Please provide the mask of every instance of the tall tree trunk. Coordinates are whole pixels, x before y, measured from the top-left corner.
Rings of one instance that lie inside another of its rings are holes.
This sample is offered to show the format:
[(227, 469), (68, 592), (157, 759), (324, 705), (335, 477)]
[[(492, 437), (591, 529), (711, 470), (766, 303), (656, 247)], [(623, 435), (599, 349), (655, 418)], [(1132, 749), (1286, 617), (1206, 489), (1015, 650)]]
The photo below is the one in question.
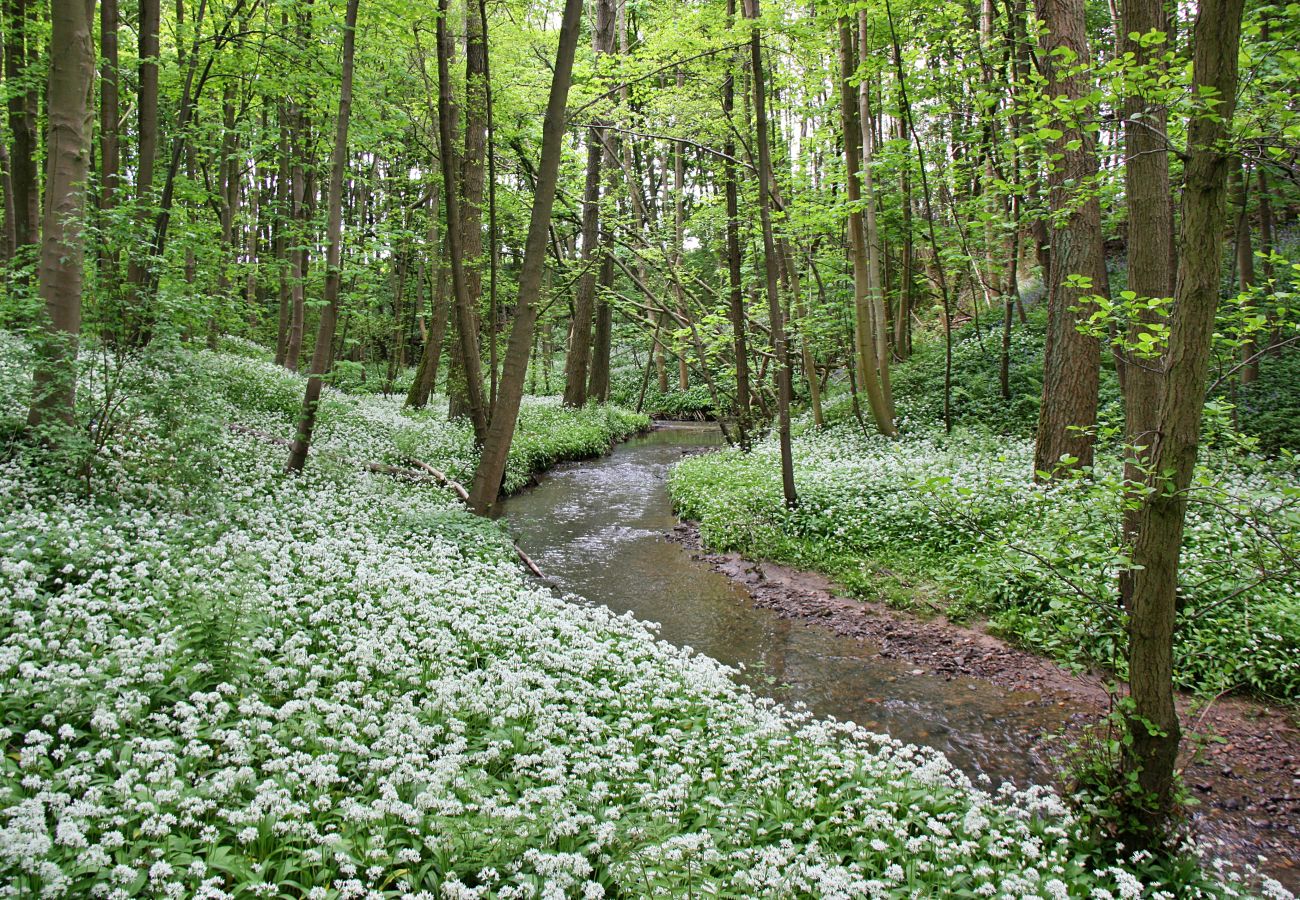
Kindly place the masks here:
[(857, 69), (853, 26), (847, 17), (840, 20), (840, 56), (841, 120), (846, 167), (846, 196), (850, 206), (848, 222), (849, 250), (853, 268), (855, 323), (854, 334), (857, 381), (866, 393), (873, 420), (879, 432), (888, 435), (895, 434), (892, 418), (887, 411), (876, 368), (873, 336), (870, 328), (871, 316), (871, 294), (868, 270), (868, 252), (862, 214), (861, 169), (860, 145), (862, 132), (859, 122), (859, 106), (852, 83)]
[[(13, 198), (16, 248), (37, 244), (40, 240), (40, 213), (37, 162), (37, 120), (38, 116), (37, 91), (33, 80), (37, 40), (31, 33), (34, 21), (32, 0), (6, 0), (5, 81), (11, 92), (8, 101), (8, 115), (12, 144), (10, 159)], [(25, 80), (29, 82), (26, 91), (20, 87)]]
[[(732, 124), (735, 94), (735, 74), (742, 64), (738, 54), (730, 60), (723, 82), (723, 112), (728, 121), (724, 147), (724, 187), (726, 210), (726, 252), (728, 276), (728, 304), (733, 336), (733, 354), (735, 359), (737, 428), (742, 447), (747, 447), (751, 415), (749, 365), (747, 344), (745, 303), (742, 282), (742, 261), (739, 235), (740, 229), (739, 204), (735, 157), (736, 147), (734, 138), (735, 128)], [(727, 0), (727, 15), (729, 24), (734, 21), (736, 0)]]
[[(890, 353), (889, 344), (889, 333), (884, 294), (884, 284), (881, 274), (881, 236), (877, 224), (876, 195), (872, 170), (876, 137), (870, 101), (870, 82), (864, 79), (859, 84), (859, 121), (862, 133), (862, 189), (864, 208), (862, 225), (867, 252), (867, 280), (870, 324), (873, 351), (868, 361), (874, 364), (880, 391), (882, 411), (891, 423), (891, 429), (883, 433), (891, 433), (894, 413), (889, 370)], [(865, 57), (868, 47), (869, 34), (867, 11), (859, 10), (859, 52)]]
[[(117, 205), (121, 165), (119, 123), (119, 64), (118, 37), (119, 17), (117, 0), (101, 0), (100, 9), (101, 58), (100, 81), (100, 166), (99, 170), (100, 186), (99, 209), (105, 213)], [(101, 291), (111, 290), (116, 262), (115, 255), (110, 250), (105, 239), (100, 240), (100, 269)]]
[(565, 127), (565, 110), (582, 16), (582, 0), (566, 0), (564, 8), (550, 94), (543, 124), (542, 147), (522, 268), (520, 272), (518, 301), (504, 362), (498, 402), (476, 471), (470, 495), (470, 506), (481, 515), (490, 515), (498, 497), (522, 399), (533, 332), (537, 320), (552, 209), (556, 191)]
[[(138, 41), (139, 63), (137, 97), (138, 151), (136, 162), (135, 200), (141, 207), (139, 217), (142, 225), (151, 221), (153, 186), (158, 140), (159, 75), (158, 71), (160, 14), (159, 0), (140, 0)], [(128, 268), (128, 280), (132, 287), (134, 302), (138, 303), (149, 276), (150, 261), (147, 250), (142, 254), (138, 250), (132, 254)], [(138, 329), (149, 332), (148, 317), (137, 310), (129, 310), (132, 321), (127, 340), (139, 340), (143, 337), (134, 333)]]
[[(1168, 107), (1136, 91), (1124, 101), (1125, 152), (1124, 171), (1128, 218), (1127, 257), (1127, 288), (1143, 300), (1174, 296), (1174, 216), (1167, 147)], [(1121, 353), (1123, 399), (1125, 414), (1127, 450), (1124, 475), (1131, 501), (1123, 514), (1123, 534), (1126, 545), (1131, 546), (1136, 534), (1145, 468), (1154, 436), (1162, 363), (1159, 358), (1137, 358), (1131, 349)], [(1163, 0), (1123, 0), (1120, 52), (1133, 54), (1133, 61), (1153, 80), (1163, 73), (1168, 42), (1145, 46), (1130, 36), (1169, 31), (1170, 24)], [(1161, 321), (1161, 313), (1141, 308), (1129, 327), (1125, 342), (1131, 347), (1137, 343), (1139, 335)], [(1125, 570), (1119, 577), (1121, 603), (1130, 608), (1134, 573)]]
[(358, 0), (348, 0), (346, 8), (339, 103), (332, 153), (328, 198), (326, 267), (324, 293), (325, 304), (321, 311), (305, 395), (286, 469), (292, 472), (301, 471), (306, 461), (312, 439), (324, 376), (331, 367), (334, 335), (338, 317), (342, 246), (342, 207), (344, 174), (348, 155), (348, 136), (352, 90)]
[[(1085, 114), (1080, 110), (1075, 121), (1059, 121), (1060, 137), (1051, 142), (1051, 152), (1060, 156), (1049, 172), (1050, 207), (1054, 224), (1051, 234), (1051, 279), (1048, 285), (1048, 332), (1046, 342), (1044, 380), (1035, 451), (1034, 474), (1059, 472), (1064, 457), (1074, 460), (1064, 469), (1092, 466), (1098, 396), (1100, 357), (1099, 341), (1078, 330), (1093, 308), (1087, 297), (1108, 292), (1101, 227), (1100, 205), (1094, 191), (1098, 168), (1095, 136), (1082, 128), (1078, 120)], [(1038, 17), (1046, 27), (1040, 59), (1050, 96), (1065, 98), (1079, 108), (1090, 89), (1079, 69), (1089, 60), (1083, 0), (1037, 0)], [(1091, 284), (1086, 290), (1071, 286), (1070, 276), (1084, 276)]]
[[(575, 293), (571, 341), (566, 359), (564, 404), (581, 407), (586, 402), (591, 354), (591, 332), (598, 272), (595, 262), (599, 237), (601, 165), (605, 154), (603, 123), (597, 123), (588, 129), (586, 137), (587, 160), (582, 210), (582, 243), (580, 254), (582, 270)], [(595, 0), (595, 24), (592, 41), (597, 60), (611, 52), (613, 44), (613, 9), (610, 0)]]
[(445, 242), (450, 263), (458, 337), (459, 357), (464, 377), (464, 392), (476, 444), (481, 444), (485, 438), (488, 426), (482, 388), (482, 381), (477, 332), (478, 325), (465, 266), (463, 239), (465, 234), (461, 217), (461, 198), (458, 187), (454, 153), (449, 150), (455, 146), (455, 113), (450, 71), (452, 43), (446, 21), (448, 0), (439, 0), (439, 16), (437, 22), (439, 85), (438, 118), (439, 122), (444, 201), (447, 218), (446, 238)]
[(36, 432), (55, 420), (71, 425), (75, 412), (77, 338), (80, 331), (85, 199), (92, 143), (94, 111), (92, 95), (96, 57), (92, 38), (94, 13), (94, 0), (53, 3), (48, 99), (46, 202), (39, 267), (39, 290), (46, 309), (46, 334), (37, 342), (32, 401), (27, 425)]
[(761, 34), (757, 21), (759, 16), (759, 0), (745, 0), (745, 16), (752, 20), (750, 36), (751, 69), (754, 101), (756, 140), (758, 151), (758, 190), (765, 263), (766, 282), (777, 386), (778, 428), (784, 501), (787, 507), (794, 508), (798, 502), (793, 472), (790, 414), (792, 387), (783, 313), (778, 286), (778, 263), (772, 225), (770, 190), (772, 169), (769, 144)]
[[(482, 17), (471, 14), (472, 2), (466, 5), (465, 34), (465, 60), (464, 151), (460, 161), (460, 187), (461, 251), (464, 256), (464, 287), (474, 326), (475, 347), (479, 347), (481, 325), (479, 312), (482, 295), (483, 267), (482, 211), (485, 183), (487, 88), (487, 49)], [(454, 377), (449, 380), (450, 413), (453, 418), (475, 418), (468, 386), (468, 377), (458, 332), (457, 352), (452, 355)], [(488, 421), (486, 404), (481, 415), (484, 422)], [(476, 439), (483, 437), (476, 428)], [(453, 55), (448, 52), (449, 63)]]
[(1179, 562), (1189, 490), (1197, 455), (1220, 282), (1226, 184), (1231, 159), (1222, 145), (1230, 131), (1237, 89), (1239, 40), (1243, 0), (1201, 0), (1195, 24), (1192, 97), (1203, 98), (1207, 92), (1215, 98), (1214, 115), (1192, 114), (1188, 126), (1188, 155), (1184, 170), (1179, 260), (1165, 363), (1161, 378), (1146, 493), (1141, 504), (1132, 554), (1134, 572), (1128, 648), (1132, 709), (1127, 719), (1132, 741), (1124, 745), (1121, 778), (1135, 775), (1144, 797), (1132, 798), (1134, 815), (1143, 828), (1129, 838), (1140, 846), (1160, 843), (1173, 801), (1180, 733), (1172, 677)]
[[(1232, 178), (1232, 203), (1236, 207), (1234, 245), (1239, 290), (1247, 296), (1255, 286), (1256, 276), (1249, 211), (1249, 196), (1252, 177), (1248, 166), (1239, 157)], [(1245, 341), (1239, 351), (1242, 361), (1240, 380), (1242, 385), (1250, 384), (1258, 378), (1259, 367), (1257, 342), (1253, 338)]]

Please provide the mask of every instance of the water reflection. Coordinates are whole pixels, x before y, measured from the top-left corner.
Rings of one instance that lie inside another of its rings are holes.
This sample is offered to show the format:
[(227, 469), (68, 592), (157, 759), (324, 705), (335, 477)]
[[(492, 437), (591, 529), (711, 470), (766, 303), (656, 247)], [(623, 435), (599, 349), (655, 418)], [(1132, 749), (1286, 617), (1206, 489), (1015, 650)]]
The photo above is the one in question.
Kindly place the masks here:
[(825, 629), (784, 619), (751, 604), (747, 593), (663, 536), (675, 525), (665, 481), (670, 466), (692, 449), (717, 445), (721, 438), (715, 426), (677, 425), (661, 428), (618, 447), (604, 459), (558, 467), (537, 488), (507, 501), (504, 512), (522, 547), (560, 588), (615, 610), (662, 623), (661, 637), (746, 670), (742, 677), (759, 691), (790, 703), (804, 703), (815, 713), (853, 721), (902, 740), (934, 746), (969, 773), (1022, 784), (1045, 779), (1049, 768), (1032, 749), (1035, 735), (1060, 726), (1059, 712), (1033, 703), (1038, 695), (1006, 690), (981, 681), (912, 674), (913, 665), (882, 658), (872, 645), (837, 635)]

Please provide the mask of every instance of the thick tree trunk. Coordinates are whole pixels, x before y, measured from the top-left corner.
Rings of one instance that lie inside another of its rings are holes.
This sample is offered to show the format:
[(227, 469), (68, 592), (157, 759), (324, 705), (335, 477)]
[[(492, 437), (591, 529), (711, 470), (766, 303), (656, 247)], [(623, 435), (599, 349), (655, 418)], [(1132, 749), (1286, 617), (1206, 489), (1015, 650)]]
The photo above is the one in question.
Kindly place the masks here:
[(1239, 40), (1243, 0), (1201, 0), (1196, 20), (1192, 96), (1201, 98), (1208, 89), (1217, 100), (1213, 115), (1191, 115), (1188, 127), (1189, 154), (1185, 167), (1175, 300), (1152, 440), (1147, 486), (1138, 517), (1132, 556), (1134, 572), (1129, 629), (1129, 662), (1132, 709), (1127, 719), (1132, 741), (1124, 747), (1122, 778), (1135, 774), (1143, 796), (1134, 799), (1133, 815), (1144, 828), (1129, 838), (1145, 846), (1159, 843), (1173, 802), (1180, 732), (1173, 687), (1173, 641), (1176, 624), (1178, 573), (1188, 493), (1197, 456), (1214, 323), (1219, 296), (1226, 185), (1230, 159), (1222, 146), (1231, 127), (1237, 85)]
[(565, 110), (582, 16), (582, 0), (566, 0), (560, 29), (559, 42), (551, 89), (543, 126), (542, 148), (522, 268), (520, 272), (518, 301), (505, 357), (498, 401), (470, 493), (470, 506), (481, 515), (490, 515), (498, 497), (522, 399), (534, 328), (537, 320), (551, 218), (557, 183), (565, 128)]
[[(1049, 319), (1045, 355), (1044, 382), (1035, 449), (1035, 478), (1061, 470), (1063, 457), (1074, 460), (1064, 469), (1092, 466), (1098, 396), (1100, 357), (1099, 341), (1078, 331), (1093, 309), (1086, 297), (1108, 293), (1101, 226), (1100, 205), (1094, 191), (1098, 168), (1095, 136), (1075, 123), (1063, 120), (1057, 124), (1062, 136), (1051, 142), (1051, 153), (1061, 155), (1049, 171), (1049, 203), (1055, 227), (1051, 230), (1051, 276), (1048, 286)], [(1046, 25), (1039, 61), (1045, 72), (1048, 94), (1079, 104), (1091, 89), (1077, 68), (1089, 59), (1083, 0), (1037, 0), (1038, 18)], [(1070, 276), (1082, 276), (1091, 282), (1087, 290), (1071, 286)], [(1058, 51), (1074, 61), (1065, 65)]]
[(345, 15), (344, 36), (339, 103), (332, 155), (328, 198), (326, 267), (324, 293), (325, 304), (321, 311), (307, 386), (287, 467), (290, 472), (301, 471), (306, 461), (312, 438), (324, 376), (331, 367), (334, 335), (338, 317), (342, 246), (342, 208), (344, 173), (347, 164), (349, 123), (352, 94), (358, 0), (348, 0)]
[(745, 0), (745, 16), (752, 20), (750, 42), (752, 82), (754, 101), (756, 140), (758, 151), (758, 190), (765, 263), (766, 283), (777, 387), (778, 427), (784, 503), (792, 509), (798, 502), (793, 472), (790, 413), (792, 388), (791, 371), (778, 283), (778, 263), (772, 225), (770, 191), (772, 168), (769, 144), (761, 34), (757, 21), (759, 14), (759, 0)]
[(92, 141), (94, 111), (92, 95), (96, 57), (92, 38), (94, 11), (94, 0), (55, 3), (52, 8), (52, 44), (48, 85), (48, 109), (46, 203), (39, 267), (39, 290), (46, 307), (46, 334), (36, 343), (33, 394), (27, 423), (34, 432), (55, 421), (72, 424), (75, 413), (77, 339), (80, 331), (84, 244), (83, 225)]

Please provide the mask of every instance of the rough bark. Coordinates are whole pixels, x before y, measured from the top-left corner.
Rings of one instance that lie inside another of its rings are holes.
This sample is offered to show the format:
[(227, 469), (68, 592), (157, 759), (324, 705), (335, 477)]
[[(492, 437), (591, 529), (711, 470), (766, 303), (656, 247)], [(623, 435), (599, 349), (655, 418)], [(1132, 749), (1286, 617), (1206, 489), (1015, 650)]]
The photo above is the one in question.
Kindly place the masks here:
[(557, 183), (565, 128), (565, 111), (582, 17), (582, 0), (566, 0), (560, 30), (559, 41), (550, 94), (543, 124), (542, 148), (523, 262), (519, 279), (519, 291), (514, 320), (505, 356), (498, 400), (470, 493), (470, 505), (480, 515), (490, 515), (498, 497), (522, 399), (534, 327), (537, 320), (551, 218)]
[(45, 335), (37, 342), (32, 401), (27, 423), (35, 432), (55, 421), (72, 424), (75, 413), (77, 340), (80, 330), (84, 246), (83, 227), (94, 118), (92, 95), (96, 57), (93, 42), (94, 0), (54, 3), (51, 14), (52, 44), (48, 82), (48, 111), (46, 201), (38, 274), (39, 291), (46, 308)]
[(1191, 115), (1188, 127), (1189, 154), (1185, 164), (1175, 300), (1150, 452), (1149, 492), (1142, 501), (1133, 547), (1134, 572), (1128, 654), (1132, 708), (1127, 721), (1133, 741), (1123, 749), (1123, 775), (1135, 773), (1144, 796), (1135, 799), (1134, 817), (1145, 827), (1131, 838), (1146, 845), (1159, 841), (1173, 803), (1180, 734), (1172, 677), (1179, 563), (1188, 493), (1197, 456), (1220, 281), (1226, 186), (1230, 160), (1222, 145), (1233, 117), (1238, 73), (1238, 51), (1243, 0), (1202, 0), (1196, 17), (1192, 96), (1197, 97), (1208, 88), (1219, 101), (1212, 115)]
[(287, 468), (291, 472), (301, 471), (306, 461), (312, 439), (324, 376), (331, 366), (334, 334), (338, 318), (342, 244), (342, 207), (344, 172), (347, 164), (348, 136), (352, 92), (358, 0), (348, 0), (345, 14), (344, 37), (339, 102), (332, 152), (327, 214), (327, 241), (324, 298), (325, 304), (321, 311), (308, 381)]
[[(1100, 205), (1095, 193), (1098, 168), (1095, 135), (1083, 129), (1080, 122), (1063, 119), (1056, 124), (1061, 136), (1050, 143), (1051, 153), (1061, 155), (1048, 172), (1049, 203), (1054, 226), (1051, 230), (1051, 274), (1048, 286), (1048, 332), (1046, 341), (1044, 380), (1035, 451), (1034, 476), (1092, 465), (1099, 383), (1100, 347), (1098, 339), (1084, 334), (1077, 328), (1092, 311), (1086, 297), (1108, 293), (1101, 226)], [(1048, 94), (1077, 104), (1091, 89), (1077, 68), (1089, 59), (1083, 0), (1037, 0), (1038, 17), (1046, 27), (1038, 59), (1046, 77)], [(1070, 286), (1069, 276), (1083, 276), (1091, 281), (1088, 289)], [(1068, 466), (1061, 466), (1063, 456), (1075, 460)]]

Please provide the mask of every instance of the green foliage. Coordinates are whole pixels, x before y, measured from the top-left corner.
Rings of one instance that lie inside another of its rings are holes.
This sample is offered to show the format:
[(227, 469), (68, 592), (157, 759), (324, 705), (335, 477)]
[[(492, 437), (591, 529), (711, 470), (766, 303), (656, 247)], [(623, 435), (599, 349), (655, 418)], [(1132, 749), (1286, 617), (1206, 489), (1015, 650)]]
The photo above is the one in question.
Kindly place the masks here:
[[(1117, 531), (1120, 516), (1119, 461), (1103, 455), (1093, 475), (1046, 487), (1032, 483), (1032, 444), (977, 432), (919, 432), (894, 442), (863, 436), (855, 427), (840, 426), (821, 433), (805, 432), (795, 442), (799, 508), (788, 511), (783, 504), (775, 449), (769, 440), (748, 455), (733, 450), (685, 460), (672, 472), (671, 491), (680, 514), (698, 520), (708, 546), (820, 569), (860, 594), (908, 603), (911, 582), (936, 585), (950, 615), (987, 617), (994, 631), (1064, 662), (1125, 673), (1125, 619), (1114, 596), (1117, 573), (1126, 564)], [(1226, 447), (1207, 456), (1197, 478), (1184, 545), (1175, 680), (1181, 686), (1215, 693), (1235, 689), (1286, 699), (1300, 699), (1300, 597), (1289, 566), (1300, 548), (1300, 500), (1294, 456), (1271, 463)]]

